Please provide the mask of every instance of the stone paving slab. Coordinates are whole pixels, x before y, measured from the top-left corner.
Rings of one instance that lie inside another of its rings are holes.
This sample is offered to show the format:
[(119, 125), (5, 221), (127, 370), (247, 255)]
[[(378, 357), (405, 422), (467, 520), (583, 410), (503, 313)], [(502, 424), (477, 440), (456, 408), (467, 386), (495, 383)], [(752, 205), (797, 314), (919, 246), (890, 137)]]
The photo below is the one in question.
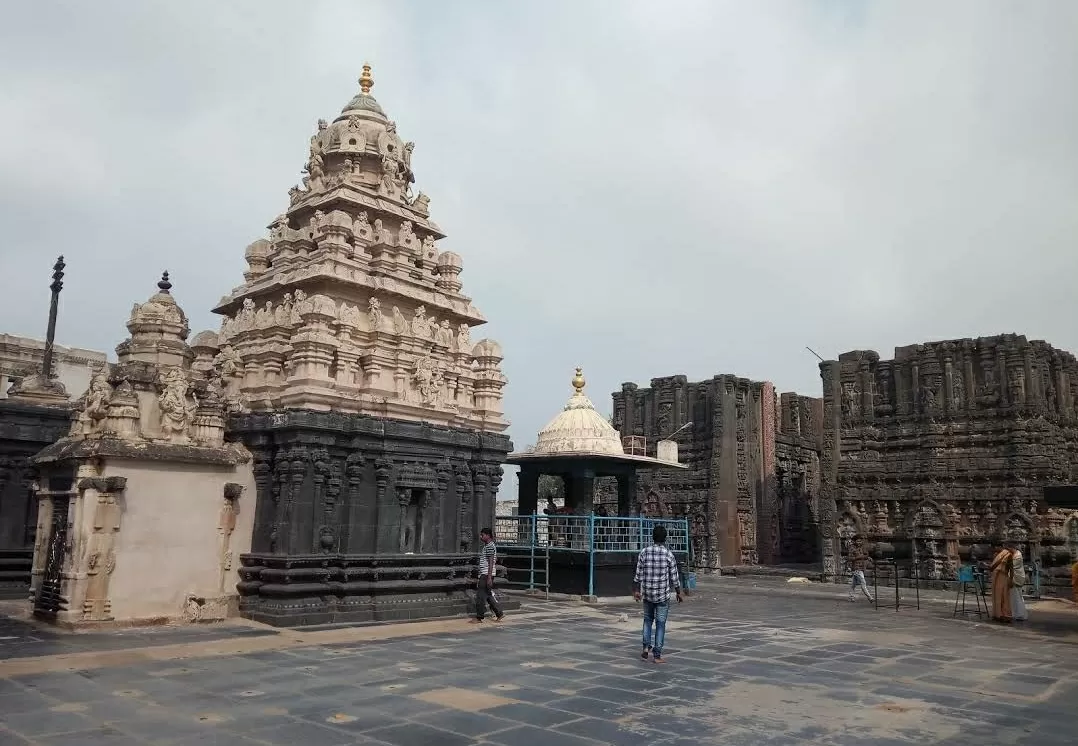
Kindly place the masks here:
[(115, 631), (76, 633), (61, 631), (12, 617), (0, 617), (0, 660), (29, 657), (36, 657), (92, 651), (133, 649), (161, 645), (187, 644), (202, 641), (267, 637), (279, 634), (279, 630), (242, 623), (232, 623), (180, 626), (157, 626), (121, 629)]
[(988, 744), (1071, 745), (1078, 720), (1078, 665), (1073, 646), (984, 624), (943, 621), (929, 612), (879, 613), (863, 603), (744, 594), (731, 590), (721, 596), (704, 594), (671, 610), (665, 666), (638, 659), (639, 609), (534, 603), (502, 625), (468, 626), (461, 620), (386, 629), (283, 634), (272, 641), (277, 646), (238, 654), (200, 654), (218, 642), (191, 641), (168, 657), (110, 664), (104, 656), (88, 669), (47, 668), (44, 657), (37, 672), (0, 677), (0, 745), (109, 744), (288, 746), (367, 744), (374, 746), (576, 746), (662, 744), (869, 746)]

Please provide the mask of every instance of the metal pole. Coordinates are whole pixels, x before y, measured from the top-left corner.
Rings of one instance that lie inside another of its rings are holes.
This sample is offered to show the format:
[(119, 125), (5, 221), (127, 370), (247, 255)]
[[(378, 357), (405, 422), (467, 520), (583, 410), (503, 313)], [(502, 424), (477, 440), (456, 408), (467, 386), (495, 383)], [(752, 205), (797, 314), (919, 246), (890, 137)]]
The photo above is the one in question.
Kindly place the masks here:
[(544, 554), (545, 556), (545, 597), (548, 601), (549, 599), (551, 583), (550, 572), (550, 547), (548, 542), (545, 548)]
[(65, 264), (62, 254), (57, 260), (53, 268), (53, 280), (50, 286), (51, 294), (49, 315), (42, 367), (42, 381), (45, 385), (52, 379), (55, 333), (58, 310), (58, 300), (60, 291), (62, 290)]
[(898, 612), (900, 604), (899, 586), (900, 582), (900, 571), (898, 561), (896, 558), (894, 565), (895, 569), (894, 575), (895, 587), (895, 611)]
[(588, 550), (589, 562), (589, 569), (588, 596), (594, 596), (594, 515), (588, 515), (589, 548)]
[(530, 516), (531, 527), (530, 536), (530, 571), (529, 590), (534, 589), (535, 585), (535, 556), (537, 536), (537, 515)]

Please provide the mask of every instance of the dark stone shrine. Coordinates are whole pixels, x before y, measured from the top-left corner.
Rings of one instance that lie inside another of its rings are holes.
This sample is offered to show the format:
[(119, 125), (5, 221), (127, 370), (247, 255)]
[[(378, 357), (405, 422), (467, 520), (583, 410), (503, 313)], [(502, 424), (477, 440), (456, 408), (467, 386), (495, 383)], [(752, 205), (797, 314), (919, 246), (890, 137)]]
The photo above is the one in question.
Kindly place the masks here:
[(493, 522), (494, 503), (502, 477), (501, 463), (512, 445), (505, 435), (432, 426), (422, 423), (311, 411), (239, 414), (230, 421), (230, 437), (242, 440), (252, 452), (258, 494), (251, 553), (241, 557), (241, 612), (249, 618), (283, 627), (349, 621), (397, 620), (464, 613), (473, 587), (478, 530)]

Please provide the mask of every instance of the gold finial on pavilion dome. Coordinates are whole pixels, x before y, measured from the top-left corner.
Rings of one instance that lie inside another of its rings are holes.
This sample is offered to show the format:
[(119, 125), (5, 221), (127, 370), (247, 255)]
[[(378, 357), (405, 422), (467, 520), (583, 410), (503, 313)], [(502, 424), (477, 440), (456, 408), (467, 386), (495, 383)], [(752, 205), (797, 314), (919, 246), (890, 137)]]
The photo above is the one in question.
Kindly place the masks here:
[(574, 387), (576, 395), (582, 395), (586, 382), (583, 376), (582, 369), (581, 367), (576, 367), (575, 371), (575, 375), (572, 380), (572, 386)]
[(361, 90), (364, 95), (369, 95), (375, 81), (371, 75), (371, 68), (370, 64), (364, 64), (362, 67), (362, 73), (359, 79)]

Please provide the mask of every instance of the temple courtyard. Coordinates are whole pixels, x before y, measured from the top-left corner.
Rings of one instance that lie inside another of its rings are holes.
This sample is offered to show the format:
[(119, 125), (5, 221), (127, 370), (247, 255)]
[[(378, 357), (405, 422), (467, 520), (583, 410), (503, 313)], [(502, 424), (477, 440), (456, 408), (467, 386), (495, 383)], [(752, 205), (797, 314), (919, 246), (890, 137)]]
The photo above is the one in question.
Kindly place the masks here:
[(278, 630), (243, 622), (67, 635), (10, 618), (0, 626), (0, 744), (78, 745), (203, 744), (335, 746), (349, 744), (404, 746), (593, 746), (597, 744), (895, 746), (899, 744), (1071, 744), (1078, 719), (1078, 643), (1065, 626), (1006, 628), (951, 618), (951, 605), (941, 596), (924, 596), (921, 610), (874, 609), (865, 602), (849, 604), (837, 585), (795, 589), (738, 580), (706, 580), (695, 595), (671, 612), (665, 666), (638, 660), (639, 606), (530, 601), (503, 624), (469, 625), (462, 619), (389, 625)]

